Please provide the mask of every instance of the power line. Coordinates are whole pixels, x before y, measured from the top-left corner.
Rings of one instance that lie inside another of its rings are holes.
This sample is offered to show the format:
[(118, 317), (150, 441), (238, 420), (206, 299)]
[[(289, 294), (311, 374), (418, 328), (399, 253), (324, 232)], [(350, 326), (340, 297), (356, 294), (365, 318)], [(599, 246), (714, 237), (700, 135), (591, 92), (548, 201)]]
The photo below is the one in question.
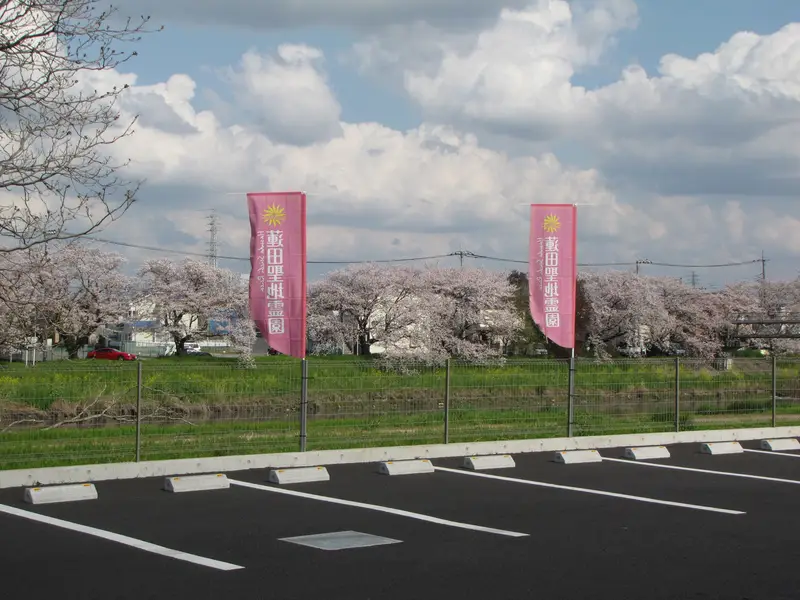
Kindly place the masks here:
[[(87, 239), (107, 244), (139, 249), (183, 255), (203, 257), (208, 258), (208, 253), (203, 253), (188, 251), (184, 251), (124, 242), (104, 239), (91, 236), (81, 236)], [(308, 260), (308, 264), (356, 264), (379, 263), (407, 262), (442, 258), (446, 258), (454, 255), (448, 254), (392, 259), (362, 260), (344, 261), (322, 261)], [(250, 262), (250, 258), (234, 256), (217, 255), (217, 259), (241, 261)]]
[[(761, 258), (755, 259), (746, 261), (714, 264), (680, 264), (666, 263), (651, 261), (645, 264), (669, 267), (692, 268), (718, 268), (747, 265), (762, 262)], [(765, 261), (769, 261), (771, 259), (764, 259)]]
[[(460, 250), (446, 254), (390, 259), (322, 261), (318, 260), (308, 260), (308, 264), (358, 264), (410, 262), (446, 258), (457, 256), (462, 259), (466, 256), (471, 258), (501, 262), (526, 264), (530, 261), (489, 256)], [(91, 236), (81, 236), (87, 239), (107, 244), (152, 251), (208, 258), (208, 254), (188, 251), (184, 251), (104, 239)], [(658, 266), (682, 268), (718, 268), (738, 266), (766, 262), (771, 259), (759, 258), (747, 261), (711, 264), (683, 264), (649, 261), (643, 264)], [(581, 267), (635, 266), (641, 261), (632, 261), (630, 262), (583, 263), (577, 263)], [(245, 257), (218, 255), (217, 259), (251, 262), (249, 257)]]
[[(717, 268), (747, 265), (770, 260), (761, 258), (746, 261), (715, 264), (681, 264), (651, 261), (614, 262), (606, 263), (578, 263), (578, 266), (594, 267), (607, 266), (635, 266), (638, 264), (643, 264), (668, 267), (691, 268)], [(494, 257), (469, 253), (469, 255), (475, 258), (505, 262), (528, 264), (528, 261), (512, 259)]]
[[(493, 261), (514, 263), (523, 264), (527, 264), (530, 262), (526, 260), (511, 259), (495, 257), (464, 252), (463, 254), (474, 258)], [(578, 263), (578, 266), (589, 267), (618, 266), (632, 266), (636, 264), (633, 262), (612, 262), (608, 263)], [(451, 254), (459, 255), (462, 253), (456, 252)]]
[[(307, 262), (311, 264), (356, 264), (379, 263), (409, 262), (452, 257), (456, 253), (448, 253), (450, 254), (435, 255), (420, 257), (413, 257), (394, 259), (359, 260), (343, 261), (322, 261), (308, 260)], [(250, 260), (249, 258), (244, 260)]]

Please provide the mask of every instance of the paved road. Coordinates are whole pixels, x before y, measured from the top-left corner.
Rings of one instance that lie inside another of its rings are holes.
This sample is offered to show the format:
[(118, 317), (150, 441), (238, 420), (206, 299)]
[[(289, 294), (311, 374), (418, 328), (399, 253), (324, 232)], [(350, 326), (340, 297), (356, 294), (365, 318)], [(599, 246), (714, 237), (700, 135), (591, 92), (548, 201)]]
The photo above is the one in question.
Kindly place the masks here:
[[(99, 500), (37, 507), (21, 503), (22, 490), (0, 490), (0, 504), (116, 534), (242, 568), (226, 571), (14, 515), (0, 513), (2, 581), (8, 597), (104, 599), (182, 598), (373, 599), (597, 599), (796, 599), (800, 584), (797, 512), (800, 488), (800, 458), (752, 453), (727, 456), (701, 456), (695, 444), (671, 447), (672, 458), (655, 462), (684, 470), (608, 461), (599, 464), (563, 465), (550, 462), (551, 453), (515, 456), (516, 468), (485, 473), (534, 483), (465, 475), (458, 460), (437, 460), (434, 465), (449, 469), (421, 475), (389, 477), (376, 474), (374, 465), (330, 466), (331, 482), (279, 487), (267, 484), (265, 470), (229, 473), (231, 479), (261, 487), (234, 485), (228, 490), (183, 494), (163, 493), (160, 479), (98, 483)], [(400, 542), (364, 548), (327, 551), (290, 543), (281, 538), (353, 530)], [(619, 458), (622, 449), (601, 450), (603, 457)], [(719, 475), (706, 470), (773, 479)], [(325, 498), (344, 500), (352, 504), (333, 504)]]

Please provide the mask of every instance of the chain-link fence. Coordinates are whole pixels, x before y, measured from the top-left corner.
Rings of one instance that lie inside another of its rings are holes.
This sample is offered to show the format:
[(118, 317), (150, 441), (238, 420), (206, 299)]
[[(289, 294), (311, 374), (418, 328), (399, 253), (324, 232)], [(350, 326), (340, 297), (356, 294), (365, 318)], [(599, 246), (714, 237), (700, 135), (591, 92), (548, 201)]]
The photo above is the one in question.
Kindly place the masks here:
[(454, 361), (449, 364), (450, 387), (449, 398), (444, 399), (448, 409), (449, 434), (447, 442), (467, 442), (536, 437), (554, 437), (566, 435), (566, 420), (569, 362), (540, 359), (523, 361), (509, 361), (499, 364), (477, 365)]
[(52, 361), (29, 366), (13, 362), (0, 366), (0, 469), (292, 451), (548, 437), (750, 427), (800, 424), (800, 359), (766, 357), (702, 361), (693, 359), (563, 360), (536, 359), (492, 361), (478, 365), (454, 360), (435, 366), (405, 361), (400, 363), (344, 357), (298, 360), (272, 357), (257, 360), (254, 368), (241, 368), (234, 359), (153, 359), (134, 362)]

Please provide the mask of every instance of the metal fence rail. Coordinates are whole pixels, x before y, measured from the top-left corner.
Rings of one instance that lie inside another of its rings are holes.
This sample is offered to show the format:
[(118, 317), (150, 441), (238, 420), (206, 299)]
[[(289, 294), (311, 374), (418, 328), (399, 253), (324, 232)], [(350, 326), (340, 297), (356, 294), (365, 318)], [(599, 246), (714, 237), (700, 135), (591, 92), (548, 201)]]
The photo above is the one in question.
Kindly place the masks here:
[(251, 369), (240, 368), (234, 360), (161, 359), (105, 364), (96, 361), (44, 362), (32, 367), (16, 363), (0, 367), (0, 469), (257, 453), (546, 437), (753, 427), (800, 424), (800, 358), (738, 358), (728, 361), (703, 361), (691, 359), (635, 359), (604, 361), (577, 358), (571, 371), (569, 360), (526, 359), (474, 364), (453, 360), (438, 366), (410, 362), (395, 366), (381, 361), (352, 358), (308, 358), (306, 362), (270, 356)]

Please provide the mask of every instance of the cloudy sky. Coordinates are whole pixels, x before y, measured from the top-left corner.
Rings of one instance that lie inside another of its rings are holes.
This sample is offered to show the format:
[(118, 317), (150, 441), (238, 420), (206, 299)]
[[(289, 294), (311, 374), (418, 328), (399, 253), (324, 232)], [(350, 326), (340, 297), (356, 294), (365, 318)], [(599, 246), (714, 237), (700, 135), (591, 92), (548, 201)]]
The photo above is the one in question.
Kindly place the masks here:
[[(185, 252), (206, 252), (210, 209), (220, 214), (220, 254), (246, 260), (220, 260), (220, 266), (249, 271), (246, 191), (305, 190), (309, 195), (309, 261), (352, 261), (443, 255), (460, 250), (524, 263), (464, 259), (469, 263), (495, 268), (526, 268), (529, 202), (579, 203), (579, 263), (623, 263), (644, 259), (671, 264), (704, 265), (756, 260), (766, 253), (768, 278), (796, 277), (800, 253), (800, 14), (796, 0), (470, 0), (146, 0), (130, 0), (122, 5), (133, 14), (149, 13), (165, 30), (142, 39), (137, 57), (106, 79), (134, 84), (122, 103), (127, 113), (140, 115), (135, 135), (113, 149), (121, 157), (132, 158), (131, 176), (147, 178), (137, 203), (123, 219), (96, 235), (106, 239)], [(762, 269), (758, 262), (729, 268), (642, 266), (643, 272), (679, 276), (712, 286), (755, 277)], [(117, 246), (135, 264), (159, 252)], [(314, 278), (336, 265), (313, 265), (309, 272)], [(455, 256), (439, 264), (458, 265)]]

